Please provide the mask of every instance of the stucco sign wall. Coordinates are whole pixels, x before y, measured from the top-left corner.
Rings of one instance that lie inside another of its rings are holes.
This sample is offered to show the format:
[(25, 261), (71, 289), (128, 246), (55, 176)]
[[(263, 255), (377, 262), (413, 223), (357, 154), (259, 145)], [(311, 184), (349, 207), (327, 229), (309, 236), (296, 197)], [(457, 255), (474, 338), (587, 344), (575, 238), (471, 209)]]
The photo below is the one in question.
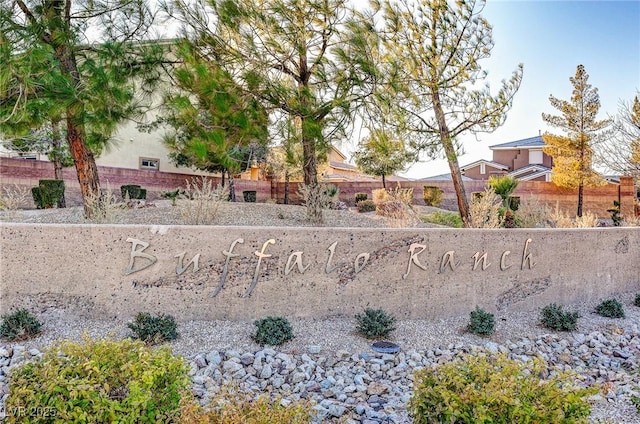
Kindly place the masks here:
[(239, 227), (39, 225), (3, 224), (1, 273), (2, 313), (28, 299), (40, 298), (83, 310), (84, 314), (130, 317), (141, 311), (169, 313), (180, 319), (252, 319), (269, 315), (316, 317), (352, 315), (366, 307), (382, 308), (404, 318), (437, 318), (466, 314), (477, 306), (496, 312), (507, 310), (533, 310), (550, 302), (565, 303), (581, 300), (594, 300), (620, 292), (640, 289), (640, 229), (520, 230), (273, 228)]

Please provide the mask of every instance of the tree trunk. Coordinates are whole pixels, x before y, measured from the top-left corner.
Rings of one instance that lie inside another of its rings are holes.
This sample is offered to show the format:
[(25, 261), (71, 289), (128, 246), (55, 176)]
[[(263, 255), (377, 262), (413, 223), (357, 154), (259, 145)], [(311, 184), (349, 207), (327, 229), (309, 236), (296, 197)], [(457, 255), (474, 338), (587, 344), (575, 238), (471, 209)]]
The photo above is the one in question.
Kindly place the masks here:
[(386, 183), (385, 174), (382, 174), (382, 178), (383, 188), (387, 189), (386, 188)]
[(289, 204), (289, 200), (290, 182), (290, 177), (288, 169), (286, 170), (285, 171), (285, 179), (284, 198), (284, 204), (287, 205)]
[(230, 199), (228, 199), (232, 202), (236, 202), (235, 184), (234, 183), (233, 173), (231, 171), (227, 170), (229, 185), (229, 193)]
[(73, 121), (72, 111), (67, 110), (67, 141), (69, 145), (71, 155), (74, 161), (83, 201), (85, 217), (91, 218), (95, 204), (99, 199), (99, 180), (98, 173), (93, 154), (86, 144), (82, 126)]
[(583, 193), (584, 185), (581, 183), (578, 187), (578, 198), (577, 215), (578, 217), (582, 217), (583, 213)]
[(452, 178), (453, 185), (456, 193), (457, 199), (458, 210), (465, 227), (468, 227), (470, 222), (470, 213), (469, 206), (463, 182), (461, 173), (457, 159), (457, 154), (445, 119), (440, 100), (439, 93), (436, 88), (432, 88), (432, 94), (433, 106), (439, 128), (440, 141), (445, 153), (448, 163)]
[[(52, 162), (54, 166), (54, 178), (57, 180), (63, 180), (63, 176), (62, 171), (63, 168), (61, 147), (62, 143), (59, 126), (59, 122), (52, 122), (52, 150), (54, 153)], [(66, 208), (66, 201), (64, 195), (58, 204), (58, 207), (62, 208)]]

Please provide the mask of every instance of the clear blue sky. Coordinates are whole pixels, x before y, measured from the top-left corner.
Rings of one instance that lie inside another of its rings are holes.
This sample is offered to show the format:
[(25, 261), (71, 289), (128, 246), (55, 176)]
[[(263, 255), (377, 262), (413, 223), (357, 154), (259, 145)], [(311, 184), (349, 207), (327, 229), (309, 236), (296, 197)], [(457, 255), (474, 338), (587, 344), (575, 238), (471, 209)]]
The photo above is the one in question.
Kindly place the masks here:
[[(589, 83), (598, 88), (601, 102), (600, 117), (604, 118), (609, 114), (616, 114), (620, 100), (630, 101), (640, 89), (640, 0), (619, 1), (549, 1), (489, 0), (483, 14), (492, 25), (495, 45), (491, 57), (482, 63), (484, 69), (488, 71), (493, 93), (497, 90), (501, 79), (509, 78), (519, 62), (524, 64), (523, 80), (504, 125), (491, 134), (479, 134), (479, 142), (471, 135), (462, 138), (467, 153), (459, 158), (461, 166), (479, 159), (493, 159), (488, 146), (535, 136), (540, 131), (553, 130), (546, 126), (541, 117), (542, 112), (557, 114), (557, 110), (550, 106), (549, 94), (561, 99), (570, 100), (572, 88), (569, 78), (574, 75), (577, 65), (583, 64), (590, 76)], [(450, 172), (444, 160), (417, 163), (404, 175), (414, 179)]]

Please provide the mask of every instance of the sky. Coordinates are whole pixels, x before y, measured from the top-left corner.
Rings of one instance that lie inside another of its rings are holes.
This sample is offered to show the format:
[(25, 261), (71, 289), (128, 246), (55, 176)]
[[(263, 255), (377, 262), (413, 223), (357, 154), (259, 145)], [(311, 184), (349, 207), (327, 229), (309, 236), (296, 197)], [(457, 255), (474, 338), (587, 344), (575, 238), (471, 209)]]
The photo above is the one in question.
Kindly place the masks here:
[[(584, 65), (589, 77), (589, 83), (598, 89), (601, 102), (600, 119), (616, 113), (621, 100), (631, 101), (636, 94), (640, 94), (640, 0), (616, 1), (602, 1), (488, 0), (483, 15), (493, 27), (494, 46), (491, 57), (481, 62), (483, 68), (489, 72), (488, 79), (495, 95), (502, 80), (509, 78), (520, 62), (524, 65), (523, 80), (504, 125), (492, 133), (462, 136), (466, 154), (459, 157), (460, 166), (482, 159), (492, 160), (492, 153), (488, 146), (536, 136), (541, 132), (559, 130), (547, 126), (541, 118), (542, 113), (559, 114), (549, 103), (550, 94), (562, 100), (570, 100), (572, 88), (569, 78), (574, 76), (578, 64)], [(419, 162), (401, 175), (411, 178), (421, 178), (450, 172), (445, 160)], [(345, 146), (348, 153), (353, 149)]]

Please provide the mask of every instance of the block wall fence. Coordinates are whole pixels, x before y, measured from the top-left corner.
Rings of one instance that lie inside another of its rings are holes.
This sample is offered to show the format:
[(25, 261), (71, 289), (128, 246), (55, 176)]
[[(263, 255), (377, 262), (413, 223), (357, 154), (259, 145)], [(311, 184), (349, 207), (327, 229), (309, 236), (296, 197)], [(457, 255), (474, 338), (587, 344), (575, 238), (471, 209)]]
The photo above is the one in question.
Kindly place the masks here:
[[(99, 166), (98, 168), (101, 184), (108, 182), (113, 190), (119, 192), (119, 186), (126, 184), (137, 184), (147, 189), (148, 199), (153, 200), (159, 198), (162, 191), (184, 187), (187, 180), (194, 175)], [(584, 188), (584, 210), (594, 213), (600, 217), (609, 217), (607, 210), (612, 207), (614, 199), (620, 202), (622, 215), (633, 215), (637, 189), (631, 177), (621, 177), (621, 184), (613, 184), (592, 188)], [(49, 162), (7, 158), (0, 158), (0, 187), (16, 185), (29, 188), (37, 185), (39, 179), (53, 178), (53, 165)], [(550, 182), (522, 181), (518, 186), (514, 194), (520, 196), (522, 200), (534, 198), (538, 201), (574, 214), (577, 208), (577, 189), (563, 189)], [(235, 179), (237, 200), (242, 201), (242, 190), (256, 190), (258, 203), (273, 199), (282, 204), (285, 198), (285, 183), (278, 181), (263, 181)], [(402, 187), (414, 187), (414, 204), (423, 205), (423, 186), (427, 185), (440, 187), (444, 192), (444, 198), (441, 206), (452, 211), (457, 209), (455, 192), (450, 181), (409, 181), (400, 183)], [(350, 206), (354, 205), (356, 193), (363, 192), (371, 196), (371, 191), (383, 187), (377, 182), (335, 182), (340, 191), (340, 199)], [(81, 198), (75, 168), (64, 168), (63, 175), (66, 187), (66, 199), (68, 205), (81, 205)], [(484, 191), (486, 181), (465, 181), (465, 188), (470, 198), (472, 192)], [(289, 199), (292, 204), (300, 203), (297, 193), (297, 182), (291, 182), (289, 189)], [(387, 187), (395, 187), (396, 183), (388, 182)], [(220, 183), (220, 178), (214, 177), (216, 183)]]
[(138, 312), (169, 313), (181, 321), (223, 319), (247, 321), (271, 315), (308, 318), (350, 317), (366, 308), (380, 308), (406, 319), (435, 319), (466, 315), (478, 306), (494, 313), (513, 311), (535, 311), (549, 303), (596, 302), (620, 293), (640, 291), (640, 228), (540, 229), (489, 230), (469, 229), (378, 229), (185, 226), (8, 224), (0, 224), (0, 314), (31, 305), (67, 307), (88, 318), (111, 317), (130, 319)]

